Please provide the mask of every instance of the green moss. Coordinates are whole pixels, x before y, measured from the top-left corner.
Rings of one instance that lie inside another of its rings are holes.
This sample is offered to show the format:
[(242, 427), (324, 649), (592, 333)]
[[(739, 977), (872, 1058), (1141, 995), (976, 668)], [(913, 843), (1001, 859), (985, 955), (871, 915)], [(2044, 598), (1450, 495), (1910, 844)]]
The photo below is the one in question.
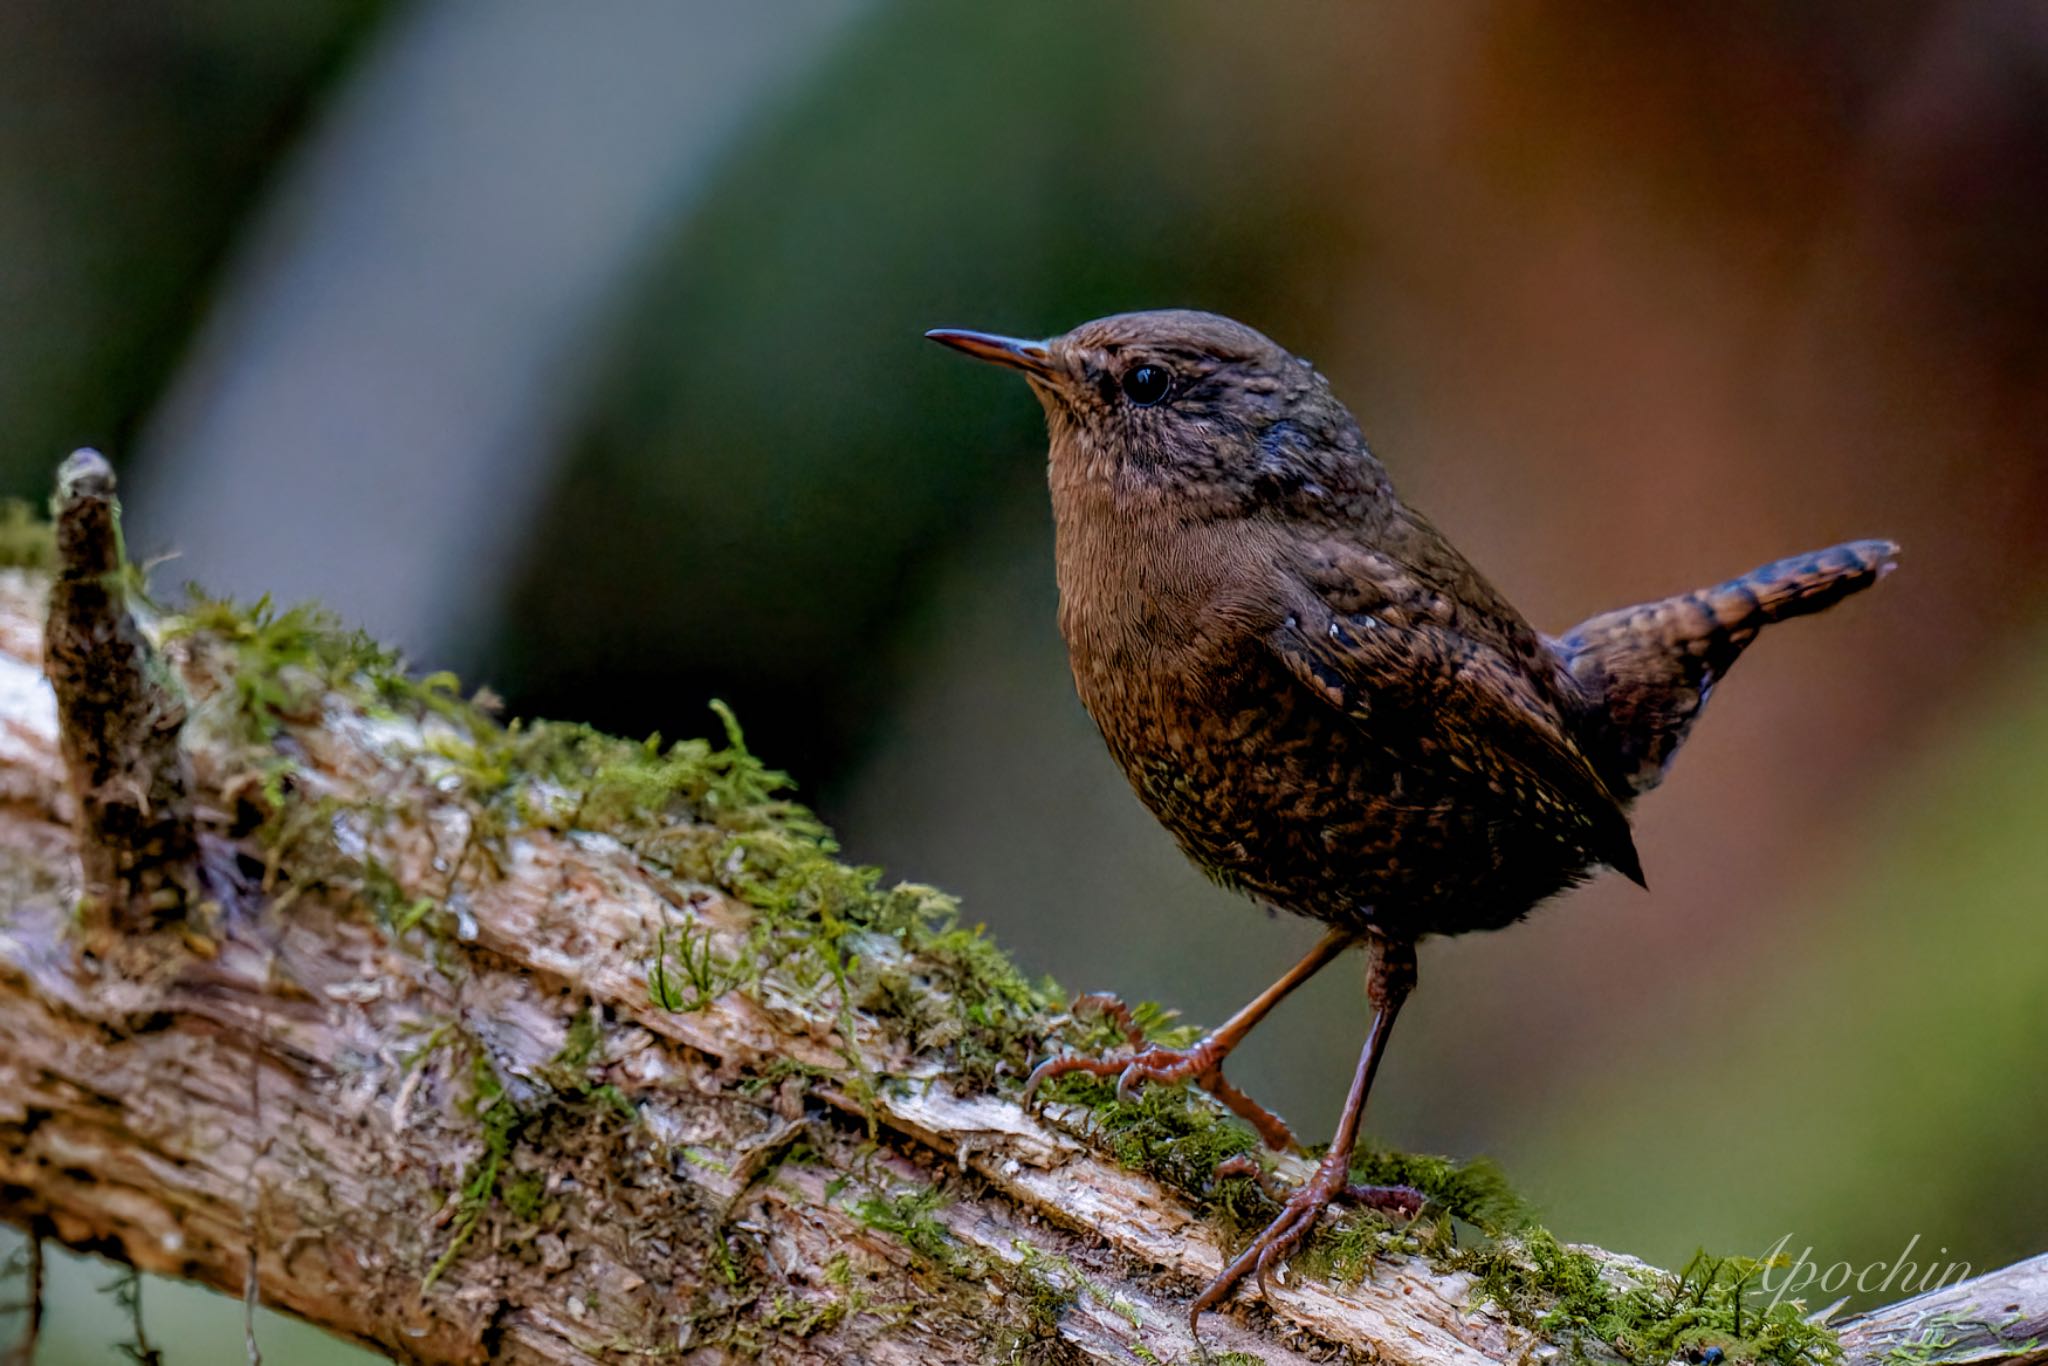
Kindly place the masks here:
[(525, 1116), (507, 1093), (487, 1057), (479, 1050), (472, 1066), (472, 1092), (464, 1107), (478, 1120), (484, 1150), (466, 1169), (457, 1192), (449, 1242), (425, 1276), (420, 1290), (424, 1295), (457, 1260), (471, 1238), (484, 1213), (500, 1192), (500, 1186)]
[(1144, 1171), (1199, 1203), (1212, 1206), (1234, 1225), (1262, 1222), (1261, 1213), (1272, 1207), (1249, 1181), (1213, 1182), (1214, 1169), (1224, 1160), (1259, 1149), (1258, 1139), (1250, 1129), (1225, 1113), (1203, 1093), (1190, 1087), (1146, 1086), (1125, 1101), (1117, 1098), (1114, 1080), (1073, 1073), (1045, 1087), (1046, 1098), (1086, 1108), (1082, 1131), (1104, 1145), (1122, 1165)]
[(503, 1183), (500, 1194), (508, 1211), (521, 1222), (530, 1223), (540, 1220), (545, 1212), (544, 1202), (545, 1178), (537, 1171), (521, 1172)]
[(1815, 1366), (1840, 1360), (1841, 1348), (1833, 1332), (1805, 1321), (1804, 1305), (1787, 1301), (1759, 1302), (1758, 1285), (1768, 1264), (1747, 1258), (1714, 1258), (1698, 1253), (1680, 1273), (1630, 1269), (1605, 1274), (1591, 1254), (1562, 1245), (1546, 1231), (1533, 1228), (1468, 1256), (1463, 1265), (1476, 1276), (1476, 1299), (1494, 1305), (1513, 1321), (1566, 1345), (1579, 1358), (1595, 1344), (1631, 1362), (1660, 1363), (1718, 1347), (1729, 1360), (1767, 1362), (1780, 1366)]
[(1483, 1158), (1460, 1161), (1436, 1155), (1408, 1154), (1362, 1144), (1352, 1164), (1352, 1180), (1363, 1184), (1409, 1186), (1424, 1194), (1428, 1211), (1474, 1227), (1484, 1234), (1495, 1237), (1530, 1225), (1531, 1212), (1522, 1197), (1512, 1189), (1504, 1173), (1491, 1160)]
[(848, 1212), (862, 1224), (895, 1237), (926, 1262), (957, 1278), (971, 1276), (978, 1279), (987, 1272), (982, 1258), (957, 1242), (933, 1216), (933, 1212), (947, 1204), (947, 1196), (935, 1186), (894, 1194), (873, 1194), (849, 1204)]
[(813, 1079), (835, 1075), (826, 1069), (791, 1058), (774, 1058), (754, 1074), (741, 1079), (735, 1087), (743, 1096), (756, 1096), (792, 1077)]
[(666, 925), (659, 931), (653, 964), (648, 973), (649, 1000), (666, 1011), (688, 1013), (704, 1009), (728, 991), (748, 980), (734, 965), (717, 957), (712, 948), (710, 931), (701, 927), (683, 926), (672, 947)]
[(517, 1103), (483, 1048), (458, 1025), (449, 1022), (435, 1028), (406, 1064), (415, 1067), (436, 1048), (464, 1042), (471, 1050), (470, 1091), (460, 1106), (477, 1123), (483, 1150), (466, 1167), (452, 1198), (454, 1206), (449, 1241), (428, 1272), (420, 1288), (424, 1294), (460, 1257), (486, 1213), (498, 1203), (520, 1223), (546, 1222), (552, 1215), (545, 1198), (546, 1176), (543, 1171), (514, 1169), (515, 1154), (523, 1138), (551, 1118), (565, 1115), (586, 1123), (592, 1107), (630, 1119), (638, 1115), (630, 1101), (615, 1085), (594, 1083), (588, 1072), (603, 1045), (602, 1029), (594, 1011), (587, 1006), (571, 1019), (562, 1048), (532, 1079), (542, 1088), (541, 1100)]
[(266, 745), (275, 740), (288, 723), (316, 720), (322, 698), (328, 691), (404, 680), (402, 659), (360, 631), (346, 631), (333, 616), (308, 603), (280, 610), (266, 596), (247, 606), (194, 593), (183, 610), (165, 620), (161, 633), (163, 641), (203, 640), (229, 652), (232, 664), (218, 680), (229, 712), (252, 742)]
[(1085, 1294), (1124, 1319), (1134, 1333), (1142, 1328), (1142, 1319), (1135, 1305), (1096, 1282), (1067, 1258), (1016, 1240), (1012, 1245), (1019, 1254), (1019, 1261), (1010, 1275), (1015, 1283), (1014, 1295), (1024, 1311), (1024, 1338), (1043, 1339), (1053, 1336), (1061, 1317)]
[(1147, 1366), (1264, 1366), (1264, 1358), (1249, 1352), (1234, 1352), (1214, 1353), (1203, 1350), (1193, 1359), (1167, 1359), (1141, 1343), (1132, 1343), (1127, 1346), (1133, 1358)]
[[(1067, 1259), (1016, 1240), (1017, 1261), (1011, 1264), (955, 1240), (934, 1215), (948, 1200), (938, 1186), (869, 1194), (844, 1206), (856, 1220), (903, 1243), (920, 1262), (946, 1277), (936, 1303), (982, 1326), (989, 1360), (1049, 1363), (1080, 1359), (1058, 1337), (1059, 1321), (1084, 1293), (1125, 1318), (1135, 1335), (1143, 1324), (1135, 1307), (1092, 1280)], [(999, 1284), (1005, 1289), (993, 1304), (987, 1296)]]
[(573, 1016), (566, 1031), (563, 1045), (550, 1063), (551, 1071), (581, 1083), (585, 1072), (599, 1052), (603, 1039), (602, 1029), (595, 1011), (587, 1004)]
[[(930, 887), (882, 884), (878, 870), (844, 864), (822, 823), (787, 796), (788, 778), (752, 755), (730, 710), (713, 703), (725, 740), (619, 740), (583, 726), (548, 723), (501, 725), (485, 707), (464, 700), (452, 675), (408, 676), (399, 657), (317, 609), (196, 597), (165, 625), (167, 639), (191, 642), (205, 707), (244, 743), (276, 896), (321, 886), (361, 898), (394, 933), (447, 930), (440, 904), (463, 878), (497, 873), (505, 841), (522, 828), (593, 831), (614, 837), (644, 860), (685, 880), (714, 884), (755, 908), (746, 951), (735, 964), (716, 955), (703, 928), (686, 925), (658, 936), (648, 969), (650, 996), (668, 1009), (691, 1010), (773, 974), (800, 994), (829, 984), (837, 996), (848, 1087), (857, 1094), (875, 1085), (852, 1043), (857, 1009), (921, 1052), (948, 1052), (954, 1073), (975, 1086), (1027, 1069), (1059, 1002), (1051, 983), (1029, 981), (980, 931), (960, 924), (956, 902)], [(442, 793), (457, 795), (469, 808), (468, 836), (441, 888), (402, 887), (372, 856), (349, 856), (332, 834), (338, 820), (366, 829), (389, 818), (388, 811), (295, 799), (297, 758), (280, 740), (291, 725), (313, 723), (330, 693), (367, 711), (431, 721), (421, 744)]]
[(763, 1329), (784, 1335), (805, 1338), (818, 1332), (828, 1330), (842, 1320), (847, 1311), (844, 1300), (834, 1300), (821, 1303), (807, 1302), (779, 1292), (767, 1308), (761, 1313), (760, 1324)]
[(17, 498), (0, 499), (0, 567), (51, 570), (56, 567), (55, 531), (50, 522), (28, 501)]
[(899, 1318), (911, 1313), (911, 1306), (892, 1303), (879, 1303), (872, 1299), (858, 1283), (851, 1260), (844, 1252), (836, 1255), (825, 1266), (825, 1283), (836, 1293), (833, 1305), (833, 1321), (837, 1322), (861, 1313), (876, 1312), (886, 1317)]
[(561, 1049), (538, 1074), (538, 1079), (547, 1086), (554, 1105), (572, 1107), (583, 1104), (598, 1104), (628, 1119), (638, 1117), (634, 1105), (616, 1085), (594, 1081), (588, 1074), (602, 1046), (603, 1033), (596, 1011), (586, 1005), (572, 1018)]
[(739, 1260), (734, 1256), (728, 1241), (725, 1228), (721, 1225), (713, 1229), (712, 1264), (726, 1286), (730, 1289), (739, 1287), (743, 1278)]
[(1350, 1211), (1331, 1223), (1318, 1224), (1307, 1244), (1291, 1260), (1292, 1271), (1304, 1277), (1343, 1286), (1358, 1285), (1382, 1259), (1433, 1249), (1442, 1225), (1433, 1220), (1417, 1220), (1411, 1225), (1399, 1225), (1371, 1211)]
[[(604, 834), (679, 882), (715, 886), (752, 909), (744, 950), (726, 960), (699, 924), (665, 927), (647, 947), (649, 997), (668, 1010), (693, 1010), (768, 982), (796, 998), (829, 993), (837, 1012), (842, 1088), (858, 1098), (882, 1086), (855, 1045), (857, 1016), (965, 1087), (1018, 1089), (1032, 1062), (1061, 1049), (1101, 1052), (1126, 1045), (1115, 1021), (1069, 1014), (1054, 983), (1027, 978), (943, 892), (915, 884), (884, 885), (877, 869), (843, 863), (826, 827), (789, 796), (789, 780), (753, 756), (731, 711), (715, 703), (723, 740), (624, 741), (576, 724), (499, 722), (483, 699), (465, 700), (451, 675), (411, 678), (398, 656), (315, 610), (198, 598), (168, 625), (169, 635), (189, 642), (187, 677), (244, 750), (255, 840), (266, 855), (265, 887), (279, 906), (311, 887), (358, 899), (396, 940), (418, 935), (437, 956), (447, 950), (451, 893), (462, 878), (496, 875), (507, 841), (523, 829)], [(1353, 1280), (1383, 1256), (1421, 1255), (1475, 1272), (1480, 1294), (1513, 1319), (1584, 1352), (1592, 1346), (1644, 1363), (1715, 1345), (1732, 1358), (1811, 1366), (1839, 1355), (1832, 1334), (1805, 1324), (1790, 1304), (1759, 1310), (1748, 1299), (1760, 1269), (1754, 1263), (1698, 1258), (1683, 1272), (1601, 1277), (1598, 1264), (1537, 1228), (1492, 1166), (1369, 1150), (1354, 1165), (1357, 1180), (1418, 1187), (1430, 1201), (1423, 1218), (1403, 1226), (1360, 1213), (1319, 1229), (1297, 1262), (1302, 1272)], [(436, 799), (462, 802), (470, 832), (442, 886), (405, 886), (367, 850), (377, 829), (396, 814), (375, 798), (302, 797), (290, 731), (336, 704), (417, 720)], [(1081, 1107), (1080, 1132), (1124, 1163), (1184, 1193), (1228, 1231), (1247, 1235), (1276, 1211), (1254, 1181), (1211, 1179), (1220, 1161), (1257, 1149), (1255, 1136), (1201, 1091), (1152, 1086), (1121, 1102), (1108, 1080), (1070, 1075), (1047, 1087), (1046, 1098)], [(544, 1098), (517, 1106), (478, 1048), (468, 1111), (483, 1142), (453, 1196), (452, 1233), (427, 1282), (450, 1267), (494, 1204), (524, 1222), (546, 1217), (542, 1183), (513, 1167), (519, 1145), (547, 1115), (600, 1109), (632, 1114), (628, 1099), (588, 1076), (602, 1046), (602, 1022), (586, 1009), (572, 1021), (563, 1051), (536, 1079)], [(958, 1279), (992, 1273), (932, 1216), (944, 1198), (936, 1189), (861, 1199), (850, 1210)], [(1082, 1282), (1026, 1267), (1018, 1279), (1027, 1330), (1058, 1319)], [(1195, 1032), (1149, 1004), (1133, 1013), (1148, 1040), (1178, 1046)], [(777, 1061), (738, 1084), (754, 1090), (815, 1070)], [(793, 1304), (768, 1314), (778, 1328), (805, 1332), (809, 1311)], [(730, 1285), (740, 1284), (740, 1263), (721, 1236), (716, 1257)], [(1487, 1235), (1471, 1248), (1456, 1245), (1461, 1226)]]
[(1056, 1330), (1059, 1320), (1078, 1300), (1086, 1279), (1067, 1259), (1042, 1252), (1033, 1246), (1019, 1242), (1014, 1245), (1020, 1253), (1015, 1293), (1023, 1311), (1027, 1330), (1035, 1337), (1049, 1336)]
[[(1489, 1238), (1530, 1226), (1526, 1208), (1494, 1164), (1484, 1159), (1461, 1162), (1441, 1157), (1362, 1147), (1351, 1168), (1352, 1181), (1374, 1185), (1404, 1185), (1419, 1190), (1425, 1198), (1424, 1212), (1412, 1220), (1400, 1220), (1366, 1209), (1347, 1209), (1335, 1219), (1318, 1224), (1292, 1262), (1299, 1274), (1340, 1284), (1357, 1284), (1384, 1257), (1424, 1257), (1442, 1266), (1458, 1256), (1458, 1230), (1469, 1229)], [(1244, 1238), (1277, 1216), (1279, 1208), (1258, 1183), (1246, 1177), (1230, 1177), (1215, 1183), (1201, 1196), (1213, 1217)], [(1254, 1155), (1271, 1170), (1269, 1154), (1253, 1149)]]

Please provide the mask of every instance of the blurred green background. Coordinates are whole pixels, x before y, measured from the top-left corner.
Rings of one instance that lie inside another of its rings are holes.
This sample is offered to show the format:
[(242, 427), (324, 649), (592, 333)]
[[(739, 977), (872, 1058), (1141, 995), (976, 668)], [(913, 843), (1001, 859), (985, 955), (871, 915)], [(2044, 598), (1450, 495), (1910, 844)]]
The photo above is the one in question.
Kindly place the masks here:
[[(1055, 626), (1040, 414), (1022, 386), (922, 343), (934, 324), (1042, 335), (1120, 308), (1190, 304), (1236, 314), (1317, 360), (1407, 491), (1544, 628), (1856, 534), (1902, 539), (1907, 569), (1837, 614), (1772, 635), (1738, 670), (1638, 828), (1651, 894), (1605, 879), (1504, 933), (1424, 946), (1423, 979), (1367, 1121), (1386, 1143), (1499, 1158), (1560, 1233), (1676, 1263), (1698, 1246), (1871, 1263), (1918, 1243), (1980, 1270), (2048, 1247), (2048, 1196), (2037, 1179), (2048, 1041), (2048, 568), (2048, 29), (2034, 0), (1610, 7), (1591, 3), (963, 5), (849, 0), (607, 5), (205, 0), (151, 6), (9, 0), (0, 19), (0, 492), (40, 495), (64, 450), (99, 443), (124, 471), (131, 541), (164, 583), (317, 598), (535, 712), (666, 734), (701, 731), (721, 695), (864, 860), (954, 890), (1032, 970), (1221, 1019), (1314, 938), (1202, 883), (1129, 795), (1073, 698)], [(1232, 1074), (1315, 1136), (1328, 1134), (1364, 1020), (1355, 976), (1333, 970), (1252, 1039)], [(60, 1266), (43, 1362), (121, 1361), (101, 1265)], [(239, 1305), (151, 1281), (148, 1327), (172, 1363), (239, 1355)], [(360, 1354), (267, 1315), (258, 1326), (273, 1361), (341, 1361)]]

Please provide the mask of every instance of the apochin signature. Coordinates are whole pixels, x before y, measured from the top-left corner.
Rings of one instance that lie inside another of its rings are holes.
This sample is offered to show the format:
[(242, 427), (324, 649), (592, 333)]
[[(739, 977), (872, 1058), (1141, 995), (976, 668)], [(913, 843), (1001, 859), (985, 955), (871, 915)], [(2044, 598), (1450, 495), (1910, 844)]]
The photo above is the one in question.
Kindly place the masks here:
[(1792, 1257), (1786, 1251), (1793, 1235), (1788, 1233), (1764, 1254), (1765, 1269), (1758, 1282), (1759, 1289), (1769, 1292), (1771, 1306), (1788, 1297), (1797, 1299), (1811, 1291), (1823, 1296), (1857, 1294), (1888, 1294), (1901, 1298), (1950, 1285), (1969, 1278), (1973, 1273), (1970, 1263), (1940, 1261), (1949, 1250), (1943, 1245), (1926, 1263), (1911, 1260), (1920, 1244), (1920, 1234), (1913, 1234), (1896, 1258), (1858, 1265), (1843, 1260), (1824, 1265), (1814, 1261), (1811, 1245)]

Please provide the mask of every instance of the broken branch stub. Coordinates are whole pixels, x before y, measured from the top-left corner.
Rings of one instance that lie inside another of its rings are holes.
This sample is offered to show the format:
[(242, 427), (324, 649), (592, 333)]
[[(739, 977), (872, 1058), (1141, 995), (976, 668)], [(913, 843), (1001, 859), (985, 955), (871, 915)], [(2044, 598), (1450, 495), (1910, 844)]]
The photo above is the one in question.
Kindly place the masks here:
[(98, 452), (82, 448), (60, 467), (55, 514), (59, 569), (50, 591), (43, 664), (57, 697), (62, 753), (76, 805), (74, 817), (83, 869), (82, 919), (89, 941), (146, 929), (181, 918), (200, 901), (199, 848), (193, 820), (190, 774), (178, 740), (187, 709), (128, 607), (114, 471)]

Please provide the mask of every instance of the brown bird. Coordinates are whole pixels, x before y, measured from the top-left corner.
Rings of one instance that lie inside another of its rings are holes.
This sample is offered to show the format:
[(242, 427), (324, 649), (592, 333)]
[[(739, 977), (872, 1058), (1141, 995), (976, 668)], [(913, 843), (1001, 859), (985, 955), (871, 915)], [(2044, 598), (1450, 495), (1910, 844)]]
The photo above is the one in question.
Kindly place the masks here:
[(1313, 366), (1242, 323), (1196, 311), (1160, 311), (1106, 317), (1044, 342), (940, 329), (930, 339), (1024, 374), (1048, 417), (1061, 625), (1080, 697), (1139, 796), (1204, 873), (1273, 907), (1312, 917), (1333, 927), (1302, 962), (1218, 1029), (1184, 1051), (1144, 1046), (1110, 1058), (1064, 1057), (1040, 1065), (1029, 1085), (1075, 1070), (1137, 1082), (1191, 1080), (1212, 1091), (1278, 1149), (1294, 1143), (1288, 1126), (1222, 1078), (1222, 1060), (1275, 1004), (1349, 946), (1366, 948), (1373, 1020), (1331, 1145), (1311, 1177), (1193, 1304), (1190, 1322), (1299, 1245), (1328, 1205), (1347, 1199), (1411, 1214), (1422, 1202), (1413, 1190), (1354, 1186), (1348, 1178), (1362, 1110), (1395, 1017), (1415, 983), (1418, 939), (1502, 927), (1605, 866), (1643, 883), (1627, 808), (1660, 780), (1718, 680), (1765, 625), (1822, 610), (1889, 572), (1897, 546), (1864, 540), (1779, 561), (1717, 586), (1597, 616), (1556, 640), (1537, 632), (1426, 519), (1402, 503), (1351, 415)]

